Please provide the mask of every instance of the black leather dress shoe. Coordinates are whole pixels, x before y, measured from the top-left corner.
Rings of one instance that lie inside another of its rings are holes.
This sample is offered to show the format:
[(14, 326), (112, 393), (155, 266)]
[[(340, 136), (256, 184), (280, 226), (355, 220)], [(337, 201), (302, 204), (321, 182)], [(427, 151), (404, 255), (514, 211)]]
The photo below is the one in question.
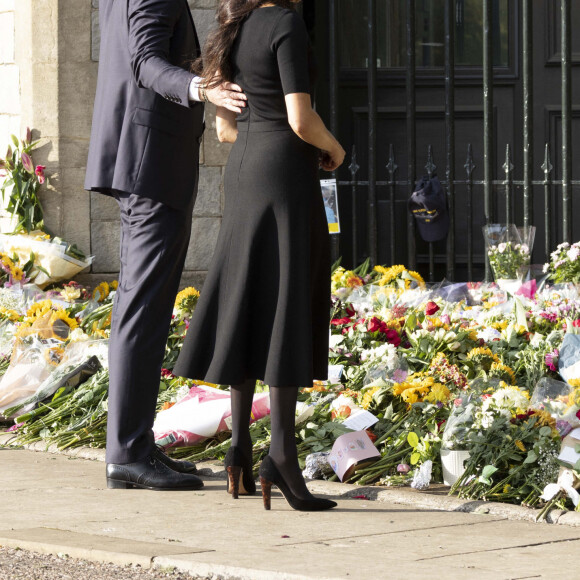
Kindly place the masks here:
[(181, 490), (200, 490), (204, 485), (201, 479), (194, 475), (179, 473), (171, 469), (152, 454), (141, 461), (124, 464), (107, 464), (106, 470), (107, 478), (107, 488), (112, 489), (121, 489), (140, 488), (154, 490), (176, 491)]
[(153, 453), (153, 456), (159, 460), (171, 469), (179, 473), (192, 474), (196, 474), (198, 470), (197, 469), (195, 464), (191, 462), (187, 461), (183, 461), (175, 460), (171, 458), (162, 451), (159, 447), (155, 446)]

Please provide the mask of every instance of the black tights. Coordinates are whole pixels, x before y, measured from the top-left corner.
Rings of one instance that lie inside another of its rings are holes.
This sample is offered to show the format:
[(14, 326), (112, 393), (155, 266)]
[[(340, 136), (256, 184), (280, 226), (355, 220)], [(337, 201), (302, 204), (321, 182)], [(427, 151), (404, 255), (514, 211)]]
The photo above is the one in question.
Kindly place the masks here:
[[(298, 392), (298, 388), (288, 387), (270, 387), (271, 429), (271, 442), (269, 454), (286, 482), (295, 495), (302, 499), (307, 499), (312, 497), (308, 491), (299, 467), (295, 436), (295, 411)], [(249, 430), (252, 403), (254, 392), (255, 381), (250, 380), (238, 385), (231, 385), (232, 427), (232, 446), (240, 447), (246, 458), (251, 459), (251, 449), (252, 445)]]

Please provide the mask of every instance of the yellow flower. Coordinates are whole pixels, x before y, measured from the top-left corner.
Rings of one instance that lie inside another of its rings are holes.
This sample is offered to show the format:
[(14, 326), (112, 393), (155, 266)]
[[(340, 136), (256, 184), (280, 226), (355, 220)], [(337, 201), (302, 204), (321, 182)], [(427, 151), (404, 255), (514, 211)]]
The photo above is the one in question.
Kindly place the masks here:
[(50, 321), (50, 325), (52, 328), (53, 335), (58, 338), (65, 339), (67, 338), (71, 331), (78, 327), (78, 323), (75, 318), (69, 317), (66, 311), (62, 309), (59, 309), (51, 315)]
[(572, 378), (574, 379), (569, 379), (568, 382), (572, 387), (580, 387), (580, 378)]
[(439, 402), (444, 403), (448, 401), (451, 395), (450, 390), (444, 385), (439, 383), (435, 383), (432, 388), (430, 392), (424, 398), (425, 401), (433, 403), (437, 403)]
[(366, 390), (359, 405), (365, 410), (369, 408), (372, 404), (375, 393), (379, 391), (380, 387), (377, 386)]
[(109, 284), (111, 290), (117, 290), (118, 286), (118, 282), (116, 279)]
[(20, 281), (22, 280), (24, 276), (24, 272), (23, 271), (20, 267), (16, 266), (15, 265), (12, 269), (11, 267), (11, 272), (12, 278), (16, 281)]
[(198, 299), (200, 295), (199, 291), (193, 287), (189, 287), (179, 292), (176, 298), (174, 308), (178, 311), (183, 315), (191, 315), (197, 304)]
[(80, 288), (72, 286), (67, 286), (60, 292), (66, 302), (73, 302), (81, 297), (81, 292)]
[(387, 269), (380, 266), (376, 266), (375, 270), (382, 274), (381, 280), (380, 278), (377, 285), (384, 286), (390, 283), (403, 273), (407, 269), (402, 265), (394, 265)]
[[(424, 288), (425, 286), (425, 282), (423, 278), (417, 272), (408, 270), (407, 272), (416, 283), (419, 288)], [(411, 280), (406, 280), (406, 288), (409, 288), (411, 285)]]
[(493, 362), (489, 371), (489, 376), (493, 377), (497, 377), (503, 380), (508, 381), (513, 385), (517, 384), (516, 383), (516, 379), (514, 371), (508, 366), (500, 362), (495, 361), (497, 362)]
[(503, 493), (505, 494), (508, 493), (508, 492), (511, 488), (512, 487), (508, 484), (506, 484), (503, 489)]
[(53, 366), (57, 366), (61, 362), (64, 355), (64, 349), (60, 347), (51, 347), (46, 350), (44, 356), (48, 363)]
[(9, 309), (2, 307), (0, 307), (0, 316), (5, 318), (13, 322), (15, 322), (19, 320), (20, 319), (20, 315), (17, 311)]
[(93, 298), (99, 302), (103, 302), (108, 296), (110, 292), (109, 284), (105, 281), (103, 281), (94, 289), (93, 294)]
[(536, 426), (539, 427), (548, 426), (552, 428), (552, 429), (556, 429), (556, 419), (554, 419), (548, 411), (542, 410), (534, 410), (532, 417), (533, 416), (537, 418)]
[(521, 440), (516, 440), (515, 443), (516, 447), (522, 451), (522, 452), (526, 452), (527, 450), (525, 446)]
[(42, 317), (49, 312), (52, 308), (52, 301), (48, 299), (33, 304), (30, 306), (26, 314), (26, 318), (28, 322), (33, 322), (33, 321)]

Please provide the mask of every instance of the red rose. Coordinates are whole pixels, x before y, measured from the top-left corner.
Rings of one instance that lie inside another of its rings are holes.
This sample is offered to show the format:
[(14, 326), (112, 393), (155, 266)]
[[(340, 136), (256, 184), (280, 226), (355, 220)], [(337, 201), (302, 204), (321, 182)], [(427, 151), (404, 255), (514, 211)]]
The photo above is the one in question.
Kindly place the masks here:
[(346, 312), (347, 316), (351, 317), (355, 315), (357, 313), (351, 303), (346, 306)]
[(375, 332), (380, 331), (382, 327), (381, 322), (378, 318), (374, 317), (372, 317), (368, 322), (367, 328), (368, 332)]
[(338, 326), (342, 325), (347, 324), (351, 321), (349, 317), (344, 317), (346, 318), (342, 318), (332, 319), (331, 321), (331, 325)]
[(580, 327), (580, 319), (577, 319), (573, 321), (572, 324), (575, 327)]
[(425, 314), (429, 316), (435, 314), (438, 310), (439, 312), (440, 308), (435, 302), (431, 301), (429, 301), (426, 305), (425, 310)]
[(401, 339), (399, 335), (395, 330), (391, 329), (387, 329), (385, 333), (387, 342), (394, 345), (396, 347), (398, 347), (401, 343)]
[(580, 410), (576, 412), (576, 416), (579, 420), (580, 419)]

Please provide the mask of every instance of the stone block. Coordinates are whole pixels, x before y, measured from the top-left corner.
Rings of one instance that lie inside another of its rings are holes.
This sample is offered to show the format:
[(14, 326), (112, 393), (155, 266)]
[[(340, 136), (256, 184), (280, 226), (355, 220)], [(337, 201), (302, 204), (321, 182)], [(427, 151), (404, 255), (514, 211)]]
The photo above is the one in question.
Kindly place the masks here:
[(200, 40), (201, 46), (204, 46), (209, 31), (216, 26), (215, 15), (215, 10), (199, 9), (193, 9), (192, 12), (195, 25)]
[(99, 0), (92, 0), (92, 6), (93, 8), (98, 9), (99, 7)]
[(19, 136), (21, 132), (20, 127), (21, 117), (17, 115), (6, 115), (0, 113), (0, 157), (4, 157), (8, 145), (11, 141), (10, 137), (12, 134)]
[(90, 0), (59, 0), (58, 6), (59, 14), (59, 57), (60, 61), (65, 63), (74, 62), (84, 62), (90, 59), (91, 49), (91, 22), (89, 18), (91, 11), (91, 4)]
[(62, 194), (62, 213), (60, 221), (61, 227), (58, 233), (65, 239), (71, 243), (76, 243), (85, 253), (89, 253), (91, 249), (90, 233), (91, 205), (90, 194), (83, 189), (83, 184), (85, 172), (83, 168), (60, 168), (60, 190)]
[(91, 253), (95, 256), (92, 267), (92, 273), (118, 273), (120, 266), (119, 252), (120, 240), (120, 221), (93, 221), (91, 224)]
[(188, 253), (186, 258), (184, 270), (206, 271), (209, 267), (215, 248), (221, 223), (221, 218), (193, 217), (192, 233)]
[(189, 5), (191, 9), (210, 9), (214, 10), (217, 8), (218, 0), (189, 0)]
[(0, 75), (1, 79), (0, 86), (0, 113), (15, 115), (19, 115), (21, 111), (20, 100), (19, 69), (15, 64), (9, 64), (0, 67)]
[(15, 55), (14, 51), (15, 45), (15, 37), (14, 14), (13, 12), (0, 12), (0, 38), (3, 40), (0, 43), (0, 64), (14, 63)]
[(192, 286), (198, 290), (202, 289), (207, 273), (208, 272), (202, 271), (184, 271), (180, 283), (180, 290)]
[(31, 127), (41, 130), (43, 136), (53, 139), (61, 133), (59, 114), (59, 68), (57, 64), (35, 63), (26, 71), (26, 77), (22, 77), (22, 86), (32, 88), (22, 93), (22, 106), (21, 115)]
[(88, 154), (89, 140), (89, 136), (85, 134), (84, 138), (73, 138), (63, 137), (58, 140), (58, 159), (63, 166), (69, 167), (86, 168)]
[(109, 282), (109, 283), (115, 280), (118, 280), (118, 273), (115, 272), (110, 274), (106, 273), (100, 274), (90, 273), (90, 270), (86, 270), (76, 275), (75, 279), (78, 283), (91, 289), (93, 289), (99, 284), (104, 281)]
[(61, 230), (61, 221), (63, 202), (63, 196), (58, 190), (42, 188), (39, 198), (43, 208), (45, 225), (49, 230), (58, 234)]
[(222, 188), (222, 170), (218, 167), (210, 167), (200, 166), (199, 183), (197, 197), (194, 208), (194, 216), (201, 217), (217, 217), (221, 216), (222, 210), (221, 200), (222, 196), (221, 192)]
[(95, 192), (86, 192), (90, 196), (91, 210), (91, 220), (118, 220), (120, 215), (118, 203), (113, 197)]
[(93, 102), (96, 85), (97, 67), (95, 63), (88, 61), (84, 63), (67, 62), (63, 63), (59, 70), (59, 111), (60, 129), (59, 134), (65, 135), (69, 138), (73, 137), (88, 140), (90, 135), (92, 120), (92, 108), (89, 104)]
[(93, 10), (91, 14), (91, 59), (95, 62), (99, 62), (100, 43), (101, 35), (100, 35), (99, 12), (98, 10)]
[(0, 0), (0, 12), (2, 12), (13, 11), (15, 7), (15, 0)]
[(215, 105), (208, 104), (206, 107), (206, 128), (203, 141), (204, 161), (205, 165), (210, 166), (222, 166), (226, 165), (232, 145), (227, 143), (220, 143), (217, 137), (215, 115)]

